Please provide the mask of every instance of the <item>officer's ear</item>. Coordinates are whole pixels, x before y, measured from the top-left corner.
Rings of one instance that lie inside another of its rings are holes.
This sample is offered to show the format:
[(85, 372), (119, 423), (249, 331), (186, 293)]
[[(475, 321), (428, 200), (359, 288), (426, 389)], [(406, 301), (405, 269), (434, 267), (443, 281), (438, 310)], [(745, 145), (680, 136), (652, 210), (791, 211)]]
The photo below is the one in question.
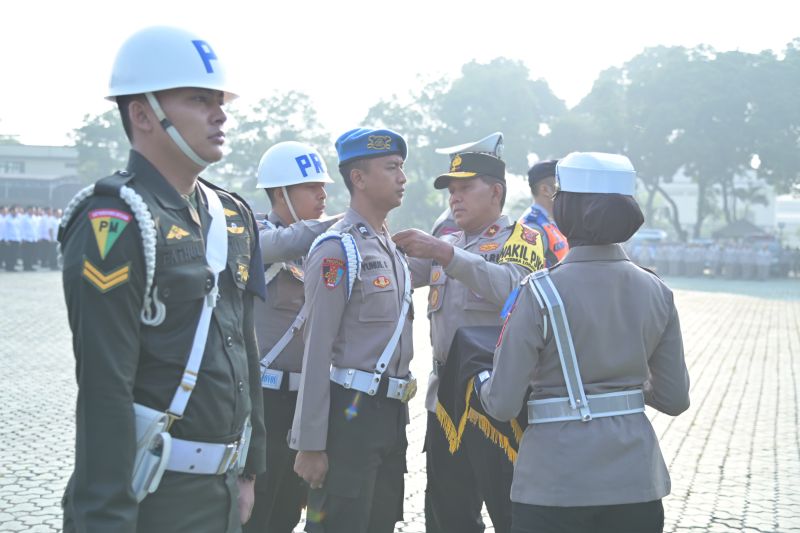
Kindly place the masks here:
[(350, 180), (353, 187), (355, 189), (363, 191), (366, 187), (366, 174), (364, 170), (361, 165), (354, 165), (350, 170)]
[(127, 111), (130, 123), (132, 138), (135, 138), (138, 131), (147, 134), (152, 132), (156, 123), (158, 122), (152, 109), (141, 99), (132, 99), (128, 105)]

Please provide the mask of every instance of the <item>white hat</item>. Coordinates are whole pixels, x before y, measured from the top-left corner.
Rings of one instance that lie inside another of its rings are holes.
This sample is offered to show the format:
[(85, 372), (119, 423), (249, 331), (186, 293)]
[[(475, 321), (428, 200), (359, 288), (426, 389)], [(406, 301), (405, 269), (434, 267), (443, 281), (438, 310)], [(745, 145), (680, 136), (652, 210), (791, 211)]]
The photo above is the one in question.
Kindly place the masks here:
[(498, 158), (502, 158), (503, 144), (503, 132), (495, 132), (479, 140), (449, 147), (435, 149), (435, 153), (451, 155), (451, 160), (455, 155), (466, 152), (488, 153)]
[(560, 160), (556, 167), (556, 177), (558, 185), (560, 191), (583, 193), (609, 193), (633, 196), (636, 188), (636, 173), (629, 159), (624, 155), (592, 152), (573, 152)]
[(120, 48), (113, 65), (108, 94), (106, 98), (113, 101), (117, 96), (141, 94), (170, 89), (189, 87), (223, 91), (226, 102), (238, 96), (230, 91), (226, 82), (225, 72), (214, 51), (207, 41), (183, 29), (165, 26), (156, 26), (143, 29), (129, 37)]

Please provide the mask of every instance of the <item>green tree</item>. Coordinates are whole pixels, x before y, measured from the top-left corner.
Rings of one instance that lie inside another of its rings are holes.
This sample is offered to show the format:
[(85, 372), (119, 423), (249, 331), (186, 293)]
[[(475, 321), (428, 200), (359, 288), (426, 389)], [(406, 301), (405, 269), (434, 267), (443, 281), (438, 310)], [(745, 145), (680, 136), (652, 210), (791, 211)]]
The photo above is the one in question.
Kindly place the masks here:
[(96, 116), (85, 115), (82, 125), (73, 131), (71, 138), (78, 153), (78, 175), (86, 182), (92, 182), (119, 169), (125, 168), (130, 145), (122, 126), (119, 113), (115, 108)]
[(434, 140), (437, 146), (453, 145), (476, 139), (494, 131), (502, 131), (504, 135), (504, 157), (509, 173), (524, 174), (528, 171), (528, 157), (541, 143), (543, 137), (541, 131), (546, 130), (554, 120), (566, 113), (566, 104), (554, 95), (544, 79), (531, 79), (530, 71), (522, 62), (500, 57), (484, 64), (473, 61), (462, 66), (461, 76), (453, 81), (450, 86), (432, 101), (432, 116), (443, 125), (436, 133)]

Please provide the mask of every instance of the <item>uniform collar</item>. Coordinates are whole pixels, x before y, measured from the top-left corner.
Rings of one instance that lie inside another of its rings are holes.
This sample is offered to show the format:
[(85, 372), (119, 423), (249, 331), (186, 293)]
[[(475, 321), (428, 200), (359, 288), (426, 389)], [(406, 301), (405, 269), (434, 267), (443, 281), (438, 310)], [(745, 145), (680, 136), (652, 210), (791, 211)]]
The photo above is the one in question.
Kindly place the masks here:
[(534, 201), (531, 206), (530, 208), (530, 212), (537, 212), (545, 216), (548, 220), (552, 222), (552, 217), (549, 215), (547, 210), (542, 206)]
[(497, 219), (486, 227), (477, 235), (471, 237), (473, 239), (478, 236), (481, 238), (491, 239), (495, 238), (500, 231), (511, 224), (508, 216), (503, 214)]
[(593, 245), (579, 246), (571, 248), (561, 263), (579, 262), (600, 261), (631, 261), (623, 248), (620, 244), (610, 244), (608, 245)]
[(179, 193), (147, 159), (136, 150), (131, 150), (130, 152), (127, 170), (135, 175), (137, 181), (143, 184), (153, 195), (158, 203), (165, 208), (177, 210), (188, 208), (188, 206)]
[(277, 227), (288, 227), (280, 217), (280, 216), (276, 214), (274, 210), (271, 210), (267, 218), (267, 220), (273, 224)]
[[(366, 219), (351, 207), (346, 212), (343, 218), (343, 225), (346, 227), (355, 226), (358, 234), (363, 238), (378, 238), (378, 234), (372, 226), (368, 223)], [(388, 230), (384, 224), (383, 229), (385, 234), (388, 235)]]

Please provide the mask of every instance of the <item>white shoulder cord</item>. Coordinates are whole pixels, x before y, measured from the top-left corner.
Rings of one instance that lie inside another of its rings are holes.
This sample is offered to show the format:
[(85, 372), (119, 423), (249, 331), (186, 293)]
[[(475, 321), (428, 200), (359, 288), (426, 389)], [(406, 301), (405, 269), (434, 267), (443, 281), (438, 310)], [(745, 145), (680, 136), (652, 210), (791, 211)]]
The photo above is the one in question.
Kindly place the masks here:
[[(127, 203), (139, 224), (142, 240), (146, 271), (146, 282), (143, 307), (140, 314), (141, 322), (149, 326), (157, 326), (164, 322), (166, 314), (166, 307), (158, 297), (158, 287), (153, 288), (156, 258), (156, 235), (155, 224), (148, 208), (141, 196), (128, 186), (121, 186), (120, 191), (120, 198)], [(94, 185), (89, 185), (76, 194), (65, 209), (60, 224), (61, 228), (66, 228), (74, 212), (83, 201), (94, 193)], [(61, 244), (59, 244), (59, 253), (61, 250)]]

